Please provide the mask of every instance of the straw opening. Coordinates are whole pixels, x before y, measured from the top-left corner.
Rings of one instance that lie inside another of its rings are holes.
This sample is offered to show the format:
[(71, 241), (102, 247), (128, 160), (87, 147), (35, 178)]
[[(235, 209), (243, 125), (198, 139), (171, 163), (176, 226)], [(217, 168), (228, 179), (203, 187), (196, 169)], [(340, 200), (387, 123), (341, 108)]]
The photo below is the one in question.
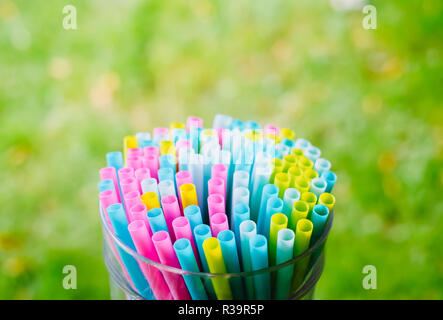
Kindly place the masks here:
[(222, 231), (218, 233), (217, 238), (220, 240), (218, 241), (227, 242), (232, 241), (234, 239), (234, 235), (232, 231), (228, 230), (222, 230)]
[(297, 230), (301, 232), (308, 232), (312, 231), (313, 227), (313, 226), (312, 222), (306, 219), (300, 219), (297, 224)]
[(319, 204), (318, 204), (314, 206), (313, 210), (317, 215), (324, 216), (328, 215), (328, 209), (325, 205)]

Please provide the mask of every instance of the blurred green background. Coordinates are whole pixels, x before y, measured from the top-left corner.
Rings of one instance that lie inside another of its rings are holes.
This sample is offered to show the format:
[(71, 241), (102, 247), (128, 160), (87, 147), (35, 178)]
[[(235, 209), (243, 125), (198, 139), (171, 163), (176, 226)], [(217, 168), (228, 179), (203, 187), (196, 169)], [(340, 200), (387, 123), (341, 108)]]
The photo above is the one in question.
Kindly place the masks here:
[[(443, 2), (438, 0), (417, 1), (370, 1), (377, 9), (377, 30), (364, 30), (362, 8), (337, 10), (337, 4), (359, 3), (355, 0), (287, 1), (206, 0), (180, 1), (55, 0), (50, 2), (0, 0), (0, 229), (0, 299), (109, 299), (108, 277), (102, 258), (102, 235), (98, 212), (97, 182), (99, 168), (105, 166), (105, 152), (122, 149), (122, 136), (183, 120), (189, 115), (201, 116), (210, 127), (215, 113), (293, 128), (298, 137), (305, 137), (321, 148), (325, 157), (331, 160), (338, 175), (336, 218), (328, 243), (326, 268), (316, 290), (316, 297), (322, 299), (443, 299), (443, 293), (443, 196), (443, 145), (442, 62)], [(63, 290), (62, 270), (65, 265), (77, 266), (78, 290)], [(363, 290), (364, 265), (374, 265), (378, 272), (378, 290)], [(77, 9), (77, 30), (63, 30), (63, 6), (73, 4)]]

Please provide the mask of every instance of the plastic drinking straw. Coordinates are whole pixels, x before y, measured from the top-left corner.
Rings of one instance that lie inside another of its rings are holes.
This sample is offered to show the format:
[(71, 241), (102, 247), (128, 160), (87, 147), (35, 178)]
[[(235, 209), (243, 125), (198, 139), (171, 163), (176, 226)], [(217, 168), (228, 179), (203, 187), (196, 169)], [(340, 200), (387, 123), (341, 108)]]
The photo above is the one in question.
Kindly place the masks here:
[(160, 198), (162, 199), (166, 196), (171, 195), (175, 196), (176, 194), (176, 193), (173, 181), (171, 180), (163, 180), (165, 181), (161, 181), (158, 185), (159, 192), (160, 194)]
[(141, 204), (142, 204), (142, 202), (140, 198), (140, 194), (136, 189), (135, 191), (131, 191), (124, 194), (123, 196), (124, 198), (124, 202), (125, 212), (128, 219), (128, 222), (131, 222), (132, 220), (130, 213), (131, 208), (136, 205)]
[(273, 184), (266, 184), (263, 188), (262, 196), (260, 205), (259, 209), (257, 226), (258, 230), (258, 233), (262, 234), (264, 233), (265, 225), (266, 211), (267, 207), (267, 203), (269, 199), (278, 197), (278, 187)]
[(328, 209), (330, 213), (332, 211), (335, 204), (335, 198), (332, 194), (328, 193), (324, 193), (320, 195), (318, 203), (321, 204), (325, 205)]
[(252, 186), (250, 206), (251, 206), (251, 220), (258, 222), (259, 213), (261, 209), (262, 197), (264, 186), (269, 183), (269, 181), (271, 174), (271, 166), (267, 163), (259, 163), (257, 166), (252, 179)]
[(195, 242), (198, 250), (200, 259), (204, 272), (209, 272), (209, 268), (207, 262), (203, 249), (203, 243), (204, 241), (212, 236), (211, 231), (209, 226), (205, 224), (199, 224), (193, 230)]
[[(251, 220), (247, 220), (240, 223), (240, 231), (241, 253), (241, 259), (244, 272), (252, 271), (252, 266), (250, 248), (249, 242), (251, 238), (257, 234), (257, 230), (255, 222)], [(245, 279), (246, 291), (248, 299), (251, 300), (255, 299), (254, 288), (254, 283), (252, 277), (246, 277)]]
[(170, 195), (166, 196), (161, 199), (161, 203), (163, 210), (166, 223), (168, 229), (172, 239), (175, 240), (172, 223), (174, 219), (181, 216), (181, 212), (178, 203), (178, 201), (175, 195)]
[(126, 159), (126, 163), (127, 167), (130, 167), (134, 169), (135, 170), (143, 167), (143, 161), (141, 156), (128, 156)]
[(120, 202), (118, 202), (115, 190), (106, 190), (99, 193), (99, 197), (101, 205), (105, 213), (105, 217), (107, 222), (111, 229), (112, 231), (112, 225), (109, 219), (107, 209), (110, 205), (118, 203)]
[(306, 157), (311, 160), (311, 161), (315, 163), (318, 158), (320, 157), (321, 153), (320, 149), (314, 146), (309, 146), (311, 147), (306, 148), (305, 152), (304, 152)]
[[(160, 262), (158, 256), (147, 228), (144, 222), (140, 220), (135, 220), (128, 225), (128, 230), (136, 249), (137, 253), (153, 261)], [(141, 261), (138, 261), (139, 266), (152, 289), (154, 295), (157, 300), (172, 300), (173, 297), (165, 281), (161, 272), (155, 267)]]
[(291, 150), (291, 155), (293, 155), (296, 159), (298, 164), (298, 159), (303, 156), (304, 156), (304, 153), (302, 149), (295, 147), (295, 144), (294, 146)]
[[(157, 180), (158, 180), (158, 176), (157, 173), (159, 169), (159, 156), (155, 154), (150, 154), (146, 155), (146, 153), (143, 158), (143, 166), (148, 169), (149, 169), (151, 177), (156, 179)], [(145, 151), (147, 147), (146, 146)]]
[(121, 202), (121, 197), (118, 179), (117, 176), (117, 172), (115, 168), (110, 166), (111, 167), (101, 168), (99, 172), (101, 180), (111, 179), (113, 181), (114, 187), (115, 188), (118, 201)]
[(153, 140), (158, 143), (162, 142), (160, 141), (168, 140), (169, 138), (169, 128), (157, 127), (153, 129)]
[(189, 221), (186, 217), (181, 216), (176, 218), (172, 221), (173, 232), (174, 230), (175, 239), (178, 239), (185, 238), (189, 240), (192, 246), (193, 251), (195, 256), (197, 257), (198, 256), (198, 252), (195, 245), (193, 235)]
[(127, 150), (130, 148), (137, 148), (137, 140), (135, 136), (125, 136), (123, 141), (124, 147), (124, 159), (126, 164), (127, 153)]
[(205, 220), (206, 200), (203, 196), (204, 185), (203, 184), (203, 156), (199, 154), (193, 154), (193, 153), (189, 155), (189, 171), (191, 172), (192, 180), (196, 187), (197, 197), (199, 205), (203, 220), (204, 221), (210, 221), (207, 219)]
[(321, 177), (325, 179), (327, 183), (327, 187), (325, 191), (326, 192), (330, 194), (336, 182), (337, 178), (336, 174), (334, 172), (330, 171), (324, 171), (323, 173), (322, 171)]
[(175, 155), (176, 153), (174, 142), (170, 140), (162, 140), (164, 141), (160, 141), (159, 146), (160, 151), (160, 155), (169, 154)]
[(209, 196), (208, 197), (208, 213), (209, 217), (217, 213), (225, 213), (225, 202), (223, 196), (219, 194), (213, 194)]
[(273, 214), (277, 213), (281, 213), (283, 209), (283, 202), (284, 201), (279, 198), (275, 197), (268, 200), (266, 210), (266, 214), (264, 222), (264, 226), (263, 233), (261, 234), (265, 235), (267, 239), (269, 239), (270, 231), (271, 218)]
[(139, 191), (139, 186), (138, 188), (137, 180), (134, 178), (124, 178), (120, 180), (120, 185), (122, 193), (123, 194), (125, 194), (132, 191)]
[(166, 222), (165, 217), (161, 208), (155, 208), (148, 210), (147, 215), (149, 224), (151, 228), (153, 234), (154, 234), (159, 231), (164, 231), (168, 232), (168, 227)]
[(134, 169), (132, 168), (122, 168), (118, 170), (118, 178), (120, 182), (122, 179), (131, 178), (135, 178)]
[(136, 220), (140, 220), (145, 222), (146, 227), (148, 231), (149, 236), (152, 237), (152, 232), (148, 219), (146, 206), (143, 204), (137, 204), (133, 206), (132, 206), (130, 210), (130, 212), (131, 222)]
[(228, 172), (227, 167), (223, 164), (215, 164), (212, 166), (211, 173), (211, 177), (214, 178), (219, 178), (223, 180), (224, 193), (222, 194), (226, 200), (227, 179)]
[[(293, 257), (293, 251), (295, 234), (293, 230), (287, 229), (281, 229), (278, 233), (277, 238), (277, 242), (276, 265), (281, 264), (292, 259)], [(278, 270), (277, 273), (274, 294), (274, 299), (281, 300), (287, 299), (289, 295), (292, 277), (294, 269), (293, 266), (289, 265)]]
[(281, 140), (281, 142), (279, 143), (283, 144), (289, 148), (289, 150), (287, 154), (290, 154), (291, 149), (294, 147), (295, 143), (293, 140), (291, 140), (284, 138), (286, 139)]
[[(233, 212), (233, 219), (231, 222), (231, 228), (234, 232), (236, 240), (236, 243), (240, 244), (240, 225), (243, 221), (250, 220), (250, 210), (248, 206), (242, 203), (235, 205)], [(240, 248), (238, 248), (239, 250), (240, 252)]]
[(141, 183), (142, 193), (154, 192), (157, 196), (158, 198), (159, 196), (159, 192), (157, 182), (158, 181), (154, 178), (150, 178), (143, 180)]
[[(252, 270), (260, 270), (268, 267), (268, 250), (267, 239), (263, 235), (257, 234), (250, 238), (250, 251), (252, 267)], [(262, 274), (254, 275), (255, 298), (261, 300), (268, 300), (271, 298), (270, 291), (270, 272), (263, 272)]]
[(135, 178), (136, 178), (139, 189), (140, 194), (142, 194), (141, 182), (146, 179), (149, 179), (150, 177), (150, 171), (146, 168), (140, 168), (136, 170), (135, 169), (134, 175), (135, 173)]
[[(247, 188), (243, 187), (239, 187), (234, 189), (233, 195), (232, 208), (241, 203), (247, 205), (245, 206), (249, 206), (249, 191)], [(234, 210), (230, 209), (231, 215), (231, 226), (234, 215)]]
[(106, 154), (107, 166), (108, 167), (114, 167), (116, 171), (117, 171), (125, 166), (124, 165), (123, 156), (121, 152), (110, 152)]
[(264, 135), (271, 134), (277, 136), (279, 135), (279, 129), (275, 126), (270, 124), (266, 124), (268, 125), (265, 125), (263, 130)]
[(299, 149), (306, 150), (309, 146), (310, 148), (311, 144), (308, 140), (300, 138), (298, 138), (295, 142), (295, 143), (294, 147)]
[(326, 181), (322, 178), (314, 178), (311, 183), (310, 191), (313, 193), (319, 198), (320, 195), (325, 192), (327, 185)]
[[(173, 246), (182, 269), (188, 271), (195, 272), (199, 272), (199, 269), (197, 263), (190, 240), (186, 238), (183, 238), (176, 240)], [(191, 296), (193, 300), (209, 300), (205, 290), (201, 280), (198, 276), (192, 275), (183, 275), (184, 280)]]
[(310, 186), (308, 181), (304, 177), (300, 176), (295, 179), (295, 183), (294, 187), (300, 191), (302, 193), (309, 191)]
[(188, 206), (191, 205), (198, 205), (197, 198), (196, 189), (193, 183), (184, 183), (180, 188), (182, 206), (183, 210)]
[(219, 155), (219, 146), (213, 145), (209, 146), (206, 146), (208, 147), (201, 150), (202, 154), (203, 162), (203, 199), (206, 199), (208, 196), (208, 182), (211, 177), (211, 169), (213, 164), (215, 163), (216, 159)]
[(217, 214), (213, 214), (210, 218), (210, 224), (213, 237), (217, 237), (218, 233), (224, 230), (229, 230), (228, 218), (227, 218), (226, 214), (222, 213), (215, 213)]
[[(231, 230), (223, 230), (216, 236), (219, 241), (226, 267), (228, 273), (238, 273), (241, 271), (236, 242), (234, 234)], [(228, 279), (231, 287), (234, 299), (244, 299), (245, 295), (243, 285), (241, 278), (237, 277), (232, 277)]]
[(313, 169), (308, 169), (303, 172), (303, 176), (310, 182), (315, 178), (319, 177), (318, 176), (318, 172)]
[(175, 175), (176, 171), (176, 160), (174, 155), (168, 154), (164, 154), (166, 155), (160, 155), (159, 158), (159, 164), (160, 168), (161, 168), (171, 167)]
[(293, 188), (287, 188), (285, 192), (283, 198), (283, 203), (284, 201), (282, 213), (284, 213), (288, 219), (290, 218), (292, 210), (294, 203), (300, 199), (300, 193), (297, 189)]
[[(226, 273), (226, 268), (223, 257), (220, 245), (218, 239), (213, 237), (210, 237), (203, 242), (203, 249), (206, 257), (210, 272), (213, 273)], [(230, 286), (228, 281), (225, 277), (221, 276), (216, 276), (211, 279), (218, 300), (230, 300), (233, 298)]]
[[(179, 262), (173, 248), (171, 240), (167, 231), (160, 231), (155, 233), (152, 237), (152, 241), (159, 257), (161, 263), (165, 265), (177, 268), (181, 268)], [(188, 300), (191, 298), (181, 275), (166, 271), (164, 271), (163, 274), (165, 280), (169, 287), (172, 294), (176, 300)]]
[(143, 140), (151, 140), (151, 134), (148, 132), (137, 132), (135, 136), (137, 140), (137, 146), (141, 148), (143, 148), (142, 143), (140, 143), (145, 141)]
[[(140, 295), (147, 299), (152, 299), (153, 293), (148, 283), (140, 269), (136, 260), (129, 254), (119, 246), (117, 246), (117, 250), (129, 274), (131, 280)], [(123, 209), (123, 205), (119, 203), (108, 206), (107, 209), (108, 215), (116, 235), (123, 243), (132, 249), (136, 250), (128, 230), (128, 222)]]
[(167, 167), (166, 168), (162, 168), (158, 170), (158, 178), (159, 182), (167, 180), (175, 181), (174, 177), (174, 173), (172, 169), (173, 168)]
[(191, 226), (191, 230), (193, 231), (196, 226), (203, 223), (201, 212), (199, 207), (195, 205), (191, 205), (187, 207), (186, 207), (184, 211), (184, 216), (188, 219)]
[[(276, 145), (276, 150), (277, 152), (276, 157), (283, 159), (283, 157), (289, 154), (290, 152), (290, 148), (286, 145), (282, 143), (280, 143)], [(283, 161), (282, 163), (282, 172), (283, 170)]]
[(249, 188), (249, 174), (245, 171), (237, 171), (233, 173), (233, 179), (232, 188), (235, 189), (239, 187)]
[[(311, 235), (313, 231), (313, 224), (310, 220), (306, 219), (300, 219), (297, 223), (295, 234), (294, 247), (294, 255), (295, 257), (301, 254), (306, 251), (309, 247), (311, 238), (312, 239)], [(292, 284), (292, 291), (298, 288), (303, 281), (309, 261), (310, 256), (305, 256), (295, 264), (295, 273)]]
[(296, 187), (295, 186), (295, 182), (296, 178), (301, 177), (303, 177), (303, 171), (298, 167), (293, 166), (295, 167), (290, 167), (288, 171), (289, 179), (290, 177), (290, 182), (289, 186), (292, 188)]
[(317, 202), (317, 197), (314, 193), (310, 192), (303, 192), (301, 195), (301, 200), (306, 202), (309, 206), (309, 212), (307, 218), (309, 219), (310, 217), (314, 206)]
[(147, 146), (143, 148), (144, 154), (146, 156), (155, 156), (157, 158), (157, 162), (160, 154), (158, 146), (154, 145), (150, 146)]
[(327, 160), (322, 158), (318, 158), (315, 162), (314, 164), (314, 168), (318, 173), (320, 177), (323, 171), (329, 171), (331, 168), (331, 162)]
[(287, 228), (288, 223), (288, 219), (285, 214), (280, 213), (276, 213), (272, 215), (271, 220), (270, 230), (269, 243), (270, 261), (270, 265), (275, 265), (276, 263), (277, 240), (278, 232), (282, 229)]
[(141, 195), (141, 197), (142, 203), (145, 204), (148, 210), (148, 211), (154, 208), (160, 208), (160, 205), (158, 197), (156, 193), (154, 192), (148, 192)]
[[(191, 149), (187, 147), (182, 147), (178, 153), (177, 154), (178, 170), (181, 171), (190, 171), (189, 164), (190, 166), (190, 151), (194, 152)], [(181, 142), (185, 140), (182, 140), (178, 142)]]
[(288, 222), (288, 228), (289, 228), (295, 231), (296, 229), (297, 224), (300, 219), (306, 219), (308, 216), (309, 210), (309, 206), (307, 202), (300, 200), (301, 201), (297, 201), (294, 203), (290, 218)]
[(312, 212), (311, 219), (313, 225), (313, 229), (311, 239), (311, 244), (314, 244), (320, 237), (323, 232), (324, 228), (325, 225), (329, 215), (329, 210), (325, 205), (321, 204), (316, 204), (318, 205), (315, 205)]
[(208, 195), (217, 194), (218, 194), (224, 197), (224, 182), (222, 179), (218, 178), (212, 178), (208, 180)]
[(109, 179), (105, 179), (98, 182), (98, 186), (99, 192), (105, 191), (106, 190), (115, 190), (114, 184), (113, 180)]
[(280, 172), (282, 173), (278, 173), (275, 175), (274, 184), (279, 188), (279, 192), (278, 196), (281, 198), (283, 198), (284, 193), (287, 188), (289, 187), (290, 179), (289, 180), (289, 175), (286, 173)]
[(313, 167), (313, 163), (310, 159), (305, 156), (302, 156), (298, 158), (298, 166), (303, 170), (301, 171), (306, 171), (308, 169), (312, 169)]
[(232, 121), (232, 117), (225, 115), (221, 114), (217, 114), (214, 116), (213, 127), (214, 129), (221, 128), (229, 129)]
[[(189, 171), (180, 171), (175, 174), (175, 178), (177, 190), (180, 190), (180, 187), (184, 184), (193, 184), (192, 177)], [(181, 193), (179, 193), (179, 203), (181, 203)]]
[[(127, 158), (132, 157), (142, 157), (144, 154), (144, 152), (142, 148), (138, 147), (136, 148), (129, 148), (127, 151)], [(135, 168), (134, 169), (135, 171)]]
[(289, 168), (297, 164), (297, 161), (295, 156), (291, 154), (290, 154), (283, 156), (283, 172), (288, 172)]
[(286, 128), (282, 128), (279, 135), (281, 139), (285, 138), (291, 140), (293, 140), (295, 137), (295, 132), (293, 130)]
[(283, 171), (283, 163), (282, 159), (276, 158), (274, 158), (270, 161), (272, 169), (273, 170), (270, 178), (270, 182), (273, 183), (274, 183), (275, 175), (278, 173)]

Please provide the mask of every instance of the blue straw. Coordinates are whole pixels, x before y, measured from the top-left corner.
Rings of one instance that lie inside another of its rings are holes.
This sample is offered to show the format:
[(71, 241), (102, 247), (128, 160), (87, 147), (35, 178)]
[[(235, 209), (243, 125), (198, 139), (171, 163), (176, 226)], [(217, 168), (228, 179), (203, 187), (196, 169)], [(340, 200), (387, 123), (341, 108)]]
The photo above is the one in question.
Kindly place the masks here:
[(152, 235), (159, 231), (164, 231), (169, 232), (168, 229), (163, 212), (161, 208), (153, 208), (147, 212), (148, 221), (152, 231)]
[(311, 145), (311, 146), (307, 148), (304, 151), (304, 155), (305, 153), (306, 158), (310, 159), (314, 164), (319, 157), (320, 157), (321, 153), (320, 149), (316, 147)]
[(236, 206), (235, 206), (233, 211), (234, 213), (233, 219), (231, 222), (231, 229), (235, 231), (234, 232), (236, 239), (236, 243), (240, 243), (240, 225), (243, 221), (250, 220), (250, 210), (248, 206), (244, 204), (241, 203)]
[(99, 192), (102, 192), (108, 190), (115, 190), (115, 188), (113, 180), (109, 179), (105, 179), (98, 182), (98, 186)]
[[(195, 272), (199, 272), (197, 262), (189, 239), (185, 238), (181, 238), (176, 241), (173, 246), (182, 269), (188, 271)], [(208, 300), (208, 298), (201, 280), (200, 277), (193, 275), (183, 275), (184, 280), (186, 284), (190, 294), (193, 300)]]
[(159, 157), (159, 163), (160, 169), (163, 168), (171, 168), (173, 171), (174, 176), (176, 172), (176, 165), (175, 156), (170, 154), (165, 154), (160, 156)]
[(273, 197), (267, 201), (266, 214), (264, 224), (263, 234), (269, 239), (271, 218), (274, 213), (281, 213), (283, 209), (283, 200), (277, 197)]
[(319, 239), (322, 234), (327, 220), (329, 215), (329, 210), (325, 205), (321, 204), (316, 204), (313, 209), (311, 217), (311, 220), (313, 224), (313, 229), (310, 242), (310, 245), (312, 245)]
[(194, 229), (194, 228), (200, 224), (203, 224), (202, 217), (200, 209), (197, 205), (188, 205), (184, 210), (184, 216), (189, 220), (192, 232)]
[[(154, 300), (154, 295), (148, 283), (140, 269), (138, 262), (122, 248), (118, 245), (116, 245), (119, 254), (137, 291), (146, 299)], [(136, 249), (128, 230), (128, 222), (121, 203), (117, 203), (107, 207), (107, 212), (116, 236), (126, 245), (135, 251)]]
[(107, 166), (109, 167), (113, 167), (117, 170), (115, 171), (118, 172), (118, 170), (124, 167), (123, 157), (122, 152), (110, 152), (106, 154)]
[[(281, 229), (278, 233), (277, 240), (276, 265), (281, 264), (293, 258), (293, 250), (295, 235), (293, 230), (284, 228), (286, 229)], [(292, 275), (293, 275), (294, 267), (293, 265), (289, 265), (278, 270), (276, 278), (274, 298), (280, 300), (288, 298), (290, 290)]]
[(273, 184), (266, 184), (263, 188), (262, 194), (261, 201), (258, 214), (258, 224), (257, 222), (258, 228), (258, 233), (263, 234), (264, 234), (265, 224), (266, 215), (267, 203), (269, 199), (278, 197), (279, 189), (278, 187)]
[(332, 190), (336, 182), (337, 178), (336, 174), (334, 172), (330, 171), (323, 171), (321, 175), (321, 177), (325, 179), (327, 183), (327, 186), (325, 192), (330, 193), (331, 193)]
[[(265, 236), (257, 234), (250, 238), (250, 251), (252, 266), (252, 268), (254, 271), (263, 269), (269, 267), (268, 260), (268, 249), (267, 240)], [(270, 295), (270, 272), (264, 272), (254, 276), (255, 294), (255, 298), (259, 300), (269, 300), (271, 296)]]
[(283, 212), (288, 218), (289, 219), (291, 215), (294, 203), (300, 199), (300, 193), (297, 189), (293, 188), (288, 188), (287, 190), (286, 188), (283, 198), (283, 202), (284, 202), (282, 214)]
[(260, 207), (260, 202), (261, 204), (263, 190), (265, 185), (269, 183), (269, 180), (272, 173), (272, 170), (269, 164), (269, 161), (263, 160), (260, 162), (256, 161), (254, 167), (253, 173), (251, 181), (251, 194), (250, 198), (251, 214), (251, 220), (258, 222)]
[(312, 178), (310, 189), (310, 191), (316, 195), (318, 200), (322, 193), (324, 193), (327, 187), (327, 183), (324, 178), (318, 177), (313, 179)]
[[(194, 239), (196, 244), (200, 259), (202, 267), (204, 272), (210, 272), (206, 258), (203, 248), (203, 242), (208, 238), (212, 237), (211, 230), (209, 226), (205, 224), (198, 224), (194, 229)], [(206, 289), (207, 287), (210, 299), (216, 299), (215, 291), (213, 287), (212, 282), (209, 278), (206, 277), (204, 278)]]
[(166, 180), (170, 180), (175, 181), (174, 178), (174, 172), (172, 168), (170, 167), (163, 167), (165, 168), (160, 168), (158, 171), (158, 176), (159, 182)]
[[(241, 253), (241, 256), (243, 271), (248, 272), (252, 271), (252, 266), (250, 246), (250, 239), (256, 235), (257, 231), (255, 222), (251, 220), (246, 220), (241, 223), (240, 226)], [(255, 299), (254, 288), (254, 280), (250, 277), (245, 277), (245, 281), (247, 296), (251, 300)]]
[[(240, 272), (240, 265), (237, 250), (236, 239), (235, 241), (234, 233), (230, 230), (224, 230), (219, 232), (217, 236), (221, 247), (222, 253), (227, 270), (228, 273), (236, 273)], [(244, 299), (244, 290), (241, 278), (237, 277), (230, 277), (229, 281), (233, 291), (234, 299)]]
[(331, 167), (331, 162), (325, 159), (321, 158), (320, 158), (318, 159), (317, 159), (314, 165), (314, 168), (318, 173), (320, 177), (324, 171), (329, 171)]
[(311, 146), (311, 144), (308, 140), (300, 138), (298, 138), (295, 142), (294, 148), (300, 149), (304, 151)]

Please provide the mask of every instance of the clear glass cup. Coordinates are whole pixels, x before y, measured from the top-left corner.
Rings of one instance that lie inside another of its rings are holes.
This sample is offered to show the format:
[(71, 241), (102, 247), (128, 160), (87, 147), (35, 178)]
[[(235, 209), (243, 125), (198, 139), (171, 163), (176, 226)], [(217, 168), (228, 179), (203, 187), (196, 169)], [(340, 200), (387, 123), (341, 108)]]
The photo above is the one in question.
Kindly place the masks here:
[[(217, 279), (217, 281), (227, 281), (232, 290), (238, 282), (243, 289), (243, 296), (246, 300), (247, 292), (247, 283), (252, 283), (263, 276), (269, 276), (273, 285), (277, 272), (285, 268), (293, 269), (293, 274), (291, 284), (291, 288), (286, 299), (294, 300), (305, 299), (313, 299), (315, 287), (323, 271), (325, 261), (324, 256), (324, 250), (326, 241), (331, 228), (335, 212), (331, 211), (322, 235), (315, 244), (302, 254), (282, 264), (251, 272), (229, 273), (217, 273), (191, 272), (176, 268), (164, 265), (146, 258), (122, 243), (111, 230), (107, 224), (103, 210), (100, 208), (100, 216), (102, 224), (104, 237), (103, 245), (104, 255), (104, 259), (110, 278), (110, 297), (114, 300), (128, 299), (133, 300), (139, 300), (144, 299), (134, 288), (126, 276), (120, 263), (115, 254), (116, 252), (115, 248), (119, 247), (133, 257), (140, 264), (146, 264), (157, 269), (164, 275), (189, 276), (196, 279), (200, 279), (207, 294), (210, 299), (216, 299), (211, 279)], [(270, 297), (274, 299), (274, 289), (271, 284)], [(147, 298), (155, 300), (154, 294)]]

